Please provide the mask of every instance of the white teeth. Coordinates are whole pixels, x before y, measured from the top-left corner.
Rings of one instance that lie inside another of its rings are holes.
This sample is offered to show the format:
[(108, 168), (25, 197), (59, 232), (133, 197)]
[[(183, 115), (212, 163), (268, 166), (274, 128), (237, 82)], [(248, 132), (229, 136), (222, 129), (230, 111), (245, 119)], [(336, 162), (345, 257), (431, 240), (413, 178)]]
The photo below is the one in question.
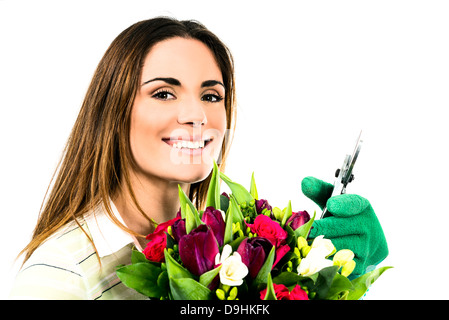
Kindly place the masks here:
[(203, 140), (199, 141), (194, 141), (196, 142), (188, 141), (179, 141), (177, 144), (176, 141), (173, 145), (174, 148), (178, 148), (179, 149), (183, 148), (194, 149), (204, 148), (205, 144), (205, 141)]

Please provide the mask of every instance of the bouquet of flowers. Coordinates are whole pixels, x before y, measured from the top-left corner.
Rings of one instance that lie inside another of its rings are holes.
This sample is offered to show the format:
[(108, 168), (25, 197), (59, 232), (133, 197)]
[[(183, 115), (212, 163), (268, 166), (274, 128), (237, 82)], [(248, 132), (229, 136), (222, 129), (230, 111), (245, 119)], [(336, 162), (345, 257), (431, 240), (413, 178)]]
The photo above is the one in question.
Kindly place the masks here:
[[(379, 268), (352, 280), (347, 278), (355, 268), (354, 255), (350, 250), (344, 249), (337, 251), (331, 241), (321, 236), (311, 239), (307, 239), (315, 217), (310, 217), (307, 211), (292, 212), (291, 201), (285, 209), (270, 206), (267, 200), (259, 199), (253, 173), (249, 191), (220, 172), (215, 162), (207, 196), (206, 210), (198, 212), (183, 190), (179, 187), (179, 195), (181, 207), (176, 218), (158, 225), (154, 232), (146, 237), (149, 241), (142, 253), (136, 250), (132, 251), (132, 264), (118, 267), (117, 275), (125, 285), (151, 298), (181, 300), (298, 300), (321, 299), (341, 300), (346, 299), (360, 299), (371, 285), (388, 267)], [(219, 178), (229, 186), (232, 194), (220, 193)]]

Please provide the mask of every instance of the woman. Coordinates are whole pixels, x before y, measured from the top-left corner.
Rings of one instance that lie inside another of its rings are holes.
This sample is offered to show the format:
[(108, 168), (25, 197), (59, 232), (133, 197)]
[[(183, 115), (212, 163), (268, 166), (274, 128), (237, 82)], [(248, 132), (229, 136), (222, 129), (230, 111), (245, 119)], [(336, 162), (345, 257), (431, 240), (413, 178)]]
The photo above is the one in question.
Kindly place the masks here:
[(136, 23), (125, 30), (113, 41), (96, 69), (79, 114), (67, 143), (54, 184), (43, 207), (31, 241), (22, 252), (26, 258), (11, 294), (12, 298), (75, 299), (136, 299), (145, 297), (124, 286), (115, 275), (115, 266), (129, 263), (131, 247), (145, 248), (145, 235), (152, 232), (157, 224), (175, 217), (179, 208), (178, 183), (199, 208), (203, 208), (214, 159), (223, 168), (229, 146), (229, 139), (225, 139), (227, 132), (232, 131), (235, 121), (234, 90), (234, 70), (232, 57), (228, 49), (218, 38), (199, 23), (160, 17)]
[[(134, 246), (141, 250), (145, 245), (145, 235), (152, 233), (157, 224), (174, 218), (179, 208), (178, 184), (199, 208), (203, 209), (214, 159), (222, 170), (229, 146), (227, 133), (233, 131), (235, 120), (235, 105), (234, 72), (232, 56), (224, 44), (201, 24), (191, 21), (179, 21), (167, 18), (156, 18), (137, 23), (124, 31), (114, 40), (98, 66), (71, 134), (55, 182), (42, 210), (31, 241), (24, 250), (25, 262), (18, 276), (12, 292), (12, 298), (79, 299), (133, 299), (146, 298), (122, 284), (114, 272), (117, 265), (130, 263), (131, 250)], [(314, 222), (310, 237), (324, 235), (332, 240), (337, 249), (348, 248), (354, 252), (357, 265), (353, 274), (360, 275), (371, 269), (388, 255), (388, 248), (381, 226), (368, 200), (357, 195), (344, 194), (330, 198), (334, 186), (308, 176), (302, 182), (302, 192), (322, 208), (326, 206), (331, 216)]]

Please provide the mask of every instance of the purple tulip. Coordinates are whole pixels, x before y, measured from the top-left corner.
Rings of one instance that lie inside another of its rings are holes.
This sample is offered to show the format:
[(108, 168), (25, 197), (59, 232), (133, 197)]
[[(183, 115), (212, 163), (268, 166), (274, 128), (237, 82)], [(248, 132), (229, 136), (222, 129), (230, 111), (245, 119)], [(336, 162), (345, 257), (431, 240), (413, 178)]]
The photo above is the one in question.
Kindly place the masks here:
[(306, 223), (310, 220), (310, 216), (307, 211), (300, 211), (296, 212), (293, 212), (291, 217), (287, 220), (287, 225), (291, 224), (290, 225), (290, 227), (294, 230), (295, 230)]
[(218, 242), (219, 246), (223, 246), (225, 229), (225, 223), (222, 212), (223, 211), (217, 210), (214, 207), (210, 206), (211, 207), (207, 207), (202, 216), (202, 221), (211, 228)]
[(242, 262), (248, 267), (251, 278), (255, 278), (259, 272), (271, 250), (273, 246), (270, 241), (265, 238), (261, 237), (255, 237), (253, 238), (247, 238), (241, 242), (237, 250), (242, 258)]
[(198, 276), (214, 268), (215, 264), (215, 257), (218, 252), (219, 254), (219, 248), (213, 231), (206, 224), (202, 224), (191, 231), (189, 234), (185, 235), (180, 239), (178, 248), (181, 260), (186, 268), (192, 273)]
[(229, 196), (226, 192), (222, 192), (221, 196), (222, 195), (226, 197), (227, 197), (228, 200), (230, 200), (230, 197)]
[(272, 211), (272, 207), (269, 204), (267, 200), (261, 199), (260, 200), (256, 200), (255, 202), (257, 214), (262, 214), (265, 208), (266, 209), (270, 211)]
[(180, 219), (175, 221), (171, 228), (173, 236), (178, 244), (182, 237), (186, 235), (186, 232), (185, 219)]

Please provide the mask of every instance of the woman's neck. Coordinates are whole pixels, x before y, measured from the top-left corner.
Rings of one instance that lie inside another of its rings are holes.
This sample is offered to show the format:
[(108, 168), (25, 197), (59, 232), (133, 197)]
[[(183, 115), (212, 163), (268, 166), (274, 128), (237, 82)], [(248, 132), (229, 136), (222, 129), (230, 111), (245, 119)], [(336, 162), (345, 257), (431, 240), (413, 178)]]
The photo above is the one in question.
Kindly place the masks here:
[[(145, 176), (131, 175), (130, 177), (132, 188), (138, 204), (146, 215), (144, 217), (133, 202), (129, 189), (125, 186), (114, 196), (113, 201), (126, 225), (130, 229), (138, 234), (145, 235), (152, 233), (155, 228), (151, 221), (151, 219), (158, 224), (166, 221), (175, 218), (180, 206), (179, 199), (178, 183)], [(184, 183), (179, 183), (187, 195), (191, 184)]]

